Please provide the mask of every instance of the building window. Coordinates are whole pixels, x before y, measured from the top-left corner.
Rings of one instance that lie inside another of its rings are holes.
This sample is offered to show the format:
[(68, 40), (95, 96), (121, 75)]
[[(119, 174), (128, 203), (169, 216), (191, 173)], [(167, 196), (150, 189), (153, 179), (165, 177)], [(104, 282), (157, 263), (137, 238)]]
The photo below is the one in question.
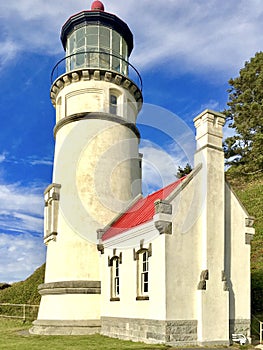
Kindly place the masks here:
[(122, 261), (122, 256), (121, 252), (119, 256), (115, 256), (116, 252), (113, 253), (115, 253), (114, 256), (110, 259), (109, 257), (109, 265), (111, 268), (111, 276), (110, 297), (110, 301), (119, 301), (120, 299), (120, 265)]
[(148, 257), (148, 251), (144, 251), (142, 254), (142, 261), (141, 282), (141, 295), (148, 294), (149, 288), (148, 281), (149, 283), (148, 274), (149, 273), (148, 270), (149, 266)]
[(150, 244), (148, 249), (142, 247), (136, 253), (134, 249), (134, 259), (137, 260), (137, 293), (136, 300), (149, 300), (149, 290), (150, 292), (149, 283), (149, 258), (152, 254), (151, 244)]
[(117, 115), (117, 100), (118, 100), (116, 95), (112, 94), (110, 94), (110, 113), (113, 114)]
[(117, 259), (116, 258), (114, 266), (115, 265), (114, 267), (113, 265), (114, 271), (114, 279), (113, 284), (114, 282), (113, 289), (114, 287), (113, 293), (115, 297), (118, 297), (119, 295), (120, 290), (119, 281), (119, 259)]

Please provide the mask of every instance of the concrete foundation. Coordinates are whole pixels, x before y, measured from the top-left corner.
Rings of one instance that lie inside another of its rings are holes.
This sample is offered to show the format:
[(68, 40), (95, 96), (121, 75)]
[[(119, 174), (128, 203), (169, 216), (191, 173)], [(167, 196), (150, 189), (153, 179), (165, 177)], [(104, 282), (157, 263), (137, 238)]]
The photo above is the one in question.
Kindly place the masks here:
[(197, 340), (197, 320), (173, 320), (167, 321), (157, 320), (125, 318), (103, 317), (101, 319), (101, 334), (112, 337), (129, 340), (138, 341), (142, 341), (146, 343), (152, 343), (181, 344), (196, 344)]

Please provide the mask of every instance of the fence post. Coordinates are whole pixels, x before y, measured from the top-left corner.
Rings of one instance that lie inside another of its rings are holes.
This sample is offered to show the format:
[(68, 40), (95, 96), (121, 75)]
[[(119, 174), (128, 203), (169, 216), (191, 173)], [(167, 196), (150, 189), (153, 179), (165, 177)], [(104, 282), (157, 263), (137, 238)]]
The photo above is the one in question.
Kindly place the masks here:
[(23, 304), (23, 322), (27, 321), (26, 320), (26, 306), (27, 305)]

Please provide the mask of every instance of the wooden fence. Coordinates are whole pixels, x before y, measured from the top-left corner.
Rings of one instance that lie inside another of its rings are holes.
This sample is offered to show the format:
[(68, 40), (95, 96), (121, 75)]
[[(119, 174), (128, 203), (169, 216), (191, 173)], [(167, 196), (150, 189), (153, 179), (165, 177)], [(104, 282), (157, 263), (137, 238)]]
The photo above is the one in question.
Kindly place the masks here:
[(0, 317), (8, 318), (21, 319), (24, 321), (28, 320), (31, 321), (37, 318), (38, 311), (39, 307), (39, 305), (21, 304), (1, 303), (0, 304)]

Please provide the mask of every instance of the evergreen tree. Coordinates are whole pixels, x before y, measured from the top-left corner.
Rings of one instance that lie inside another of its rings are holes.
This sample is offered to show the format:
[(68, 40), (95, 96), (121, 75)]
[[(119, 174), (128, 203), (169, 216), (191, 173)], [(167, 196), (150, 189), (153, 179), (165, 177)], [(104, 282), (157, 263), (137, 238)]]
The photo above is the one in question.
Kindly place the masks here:
[(188, 162), (184, 168), (182, 168), (179, 166), (178, 165), (178, 170), (176, 176), (179, 179), (188, 174), (192, 171), (192, 168), (190, 164)]
[(225, 157), (227, 160), (227, 164), (237, 166), (242, 173), (255, 173), (263, 170), (263, 134), (262, 130), (263, 124), (263, 52), (258, 52), (250, 61), (246, 62), (244, 68), (240, 69), (240, 74), (237, 78), (228, 80), (231, 87), (228, 91), (229, 95), (228, 109), (224, 112), (228, 120), (231, 120), (230, 127), (234, 128), (236, 132), (235, 136), (226, 139), (224, 145)]

